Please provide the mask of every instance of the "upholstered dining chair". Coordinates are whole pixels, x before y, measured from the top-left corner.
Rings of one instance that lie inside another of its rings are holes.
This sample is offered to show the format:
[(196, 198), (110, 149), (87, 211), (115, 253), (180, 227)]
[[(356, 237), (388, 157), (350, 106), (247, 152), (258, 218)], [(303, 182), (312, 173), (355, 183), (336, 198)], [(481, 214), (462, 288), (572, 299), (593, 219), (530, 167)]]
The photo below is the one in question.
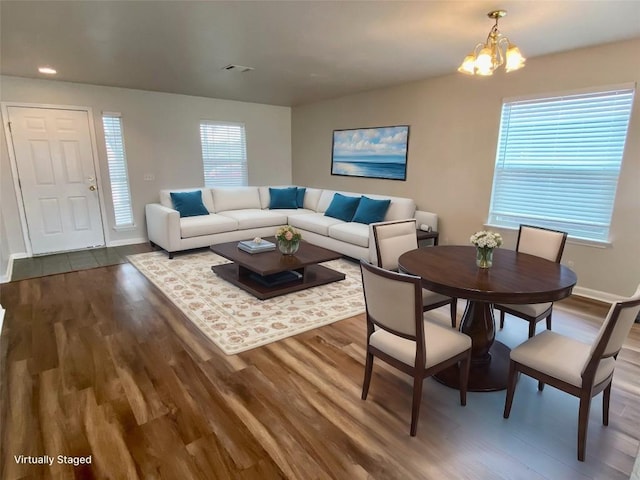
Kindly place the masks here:
[[(516, 251), (541, 257), (560, 264), (567, 237), (567, 233), (560, 231), (526, 225), (520, 225), (516, 247)], [(534, 337), (537, 323), (545, 318), (547, 331), (551, 329), (553, 302), (547, 303), (518, 305), (506, 304), (494, 304), (494, 309), (500, 311), (500, 329), (504, 327), (505, 314), (507, 313), (525, 320), (529, 322), (528, 337)]]
[(362, 395), (362, 399), (366, 400), (371, 380), (374, 356), (405, 373), (413, 377), (413, 394), (410, 436), (416, 435), (424, 379), (450, 366), (458, 365), (460, 373), (460, 404), (465, 406), (471, 354), (471, 338), (461, 332), (424, 320), (420, 277), (393, 272), (370, 264), (362, 260), (361, 269), (366, 308), (367, 338), (367, 351)]
[(577, 457), (581, 461), (585, 460), (586, 440), (591, 398), (603, 391), (603, 402), (602, 419), (604, 426), (608, 425), (611, 384), (617, 356), (640, 310), (640, 285), (633, 296), (612, 306), (592, 345), (586, 344), (551, 331), (545, 331), (529, 339), (510, 352), (510, 364), (504, 413), (504, 418), (508, 418), (512, 407), (517, 378), (520, 372), (538, 380), (538, 389), (543, 390), (545, 383), (579, 398)]
[[(409, 219), (407, 220), (393, 221), (375, 224), (372, 225), (377, 261), (378, 267), (393, 271), (398, 271), (398, 260), (401, 255), (406, 252), (418, 248), (418, 244), (416, 232), (416, 219)], [(432, 310), (450, 304), (451, 325), (453, 329), (456, 327), (457, 304), (457, 299), (436, 293), (426, 289), (422, 289), (422, 300), (424, 311)]]

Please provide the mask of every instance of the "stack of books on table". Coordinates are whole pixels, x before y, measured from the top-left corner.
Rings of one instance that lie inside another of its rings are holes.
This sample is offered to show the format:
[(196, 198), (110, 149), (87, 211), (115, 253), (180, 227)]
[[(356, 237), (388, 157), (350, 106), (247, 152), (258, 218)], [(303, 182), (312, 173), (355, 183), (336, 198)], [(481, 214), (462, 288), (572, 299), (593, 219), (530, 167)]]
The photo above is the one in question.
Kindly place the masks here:
[(258, 242), (252, 241), (242, 241), (238, 243), (238, 248), (246, 252), (251, 254), (264, 252), (271, 251), (275, 250), (275, 243), (264, 240)]

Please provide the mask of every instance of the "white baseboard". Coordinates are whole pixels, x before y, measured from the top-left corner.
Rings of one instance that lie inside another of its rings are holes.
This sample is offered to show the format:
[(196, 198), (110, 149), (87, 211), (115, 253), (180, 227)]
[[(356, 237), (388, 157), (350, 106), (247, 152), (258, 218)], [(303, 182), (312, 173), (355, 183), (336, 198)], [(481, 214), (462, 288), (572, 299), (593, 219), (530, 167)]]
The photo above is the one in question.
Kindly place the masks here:
[(13, 266), (13, 261), (19, 259), (28, 258), (27, 252), (21, 252), (19, 253), (11, 254), (8, 261), (7, 270), (0, 278), (0, 283), (6, 283), (10, 281), (12, 276)]
[(592, 299), (606, 303), (614, 303), (622, 299), (627, 298), (622, 296), (609, 293), (586, 288), (577, 286), (573, 288), (572, 294), (579, 296), (588, 298)]
[(138, 244), (145, 243), (149, 241), (147, 238), (133, 238), (135, 239), (131, 239), (121, 240), (111, 241), (108, 243), (108, 247), (114, 247), (134, 244)]

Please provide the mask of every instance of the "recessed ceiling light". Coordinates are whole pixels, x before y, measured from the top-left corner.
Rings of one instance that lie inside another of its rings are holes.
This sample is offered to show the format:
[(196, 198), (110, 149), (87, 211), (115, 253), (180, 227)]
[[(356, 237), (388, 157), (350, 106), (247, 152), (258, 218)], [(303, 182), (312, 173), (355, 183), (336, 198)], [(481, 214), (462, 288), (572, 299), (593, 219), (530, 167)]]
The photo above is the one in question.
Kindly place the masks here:
[(39, 67), (38, 70), (40, 73), (52, 75), (57, 73), (58, 72), (54, 69), (50, 67)]

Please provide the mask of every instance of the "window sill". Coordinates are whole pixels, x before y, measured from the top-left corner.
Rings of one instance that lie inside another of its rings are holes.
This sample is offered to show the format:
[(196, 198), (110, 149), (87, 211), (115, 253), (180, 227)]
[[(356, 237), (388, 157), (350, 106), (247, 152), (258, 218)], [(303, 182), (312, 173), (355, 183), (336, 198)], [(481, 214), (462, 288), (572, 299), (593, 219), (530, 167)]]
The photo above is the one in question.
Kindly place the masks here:
[(125, 232), (132, 231), (136, 230), (136, 225), (134, 224), (128, 224), (130, 225), (126, 225), (114, 226), (113, 229), (114, 231), (119, 232)]
[[(567, 238), (567, 242), (568, 244), (585, 246), (604, 249), (605, 248), (612, 248), (612, 243), (608, 241), (603, 241), (569, 236)], [(501, 226), (497, 225), (488, 224), (484, 224), (485, 227), (504, 230), (517, 232), (519, 228)]]

